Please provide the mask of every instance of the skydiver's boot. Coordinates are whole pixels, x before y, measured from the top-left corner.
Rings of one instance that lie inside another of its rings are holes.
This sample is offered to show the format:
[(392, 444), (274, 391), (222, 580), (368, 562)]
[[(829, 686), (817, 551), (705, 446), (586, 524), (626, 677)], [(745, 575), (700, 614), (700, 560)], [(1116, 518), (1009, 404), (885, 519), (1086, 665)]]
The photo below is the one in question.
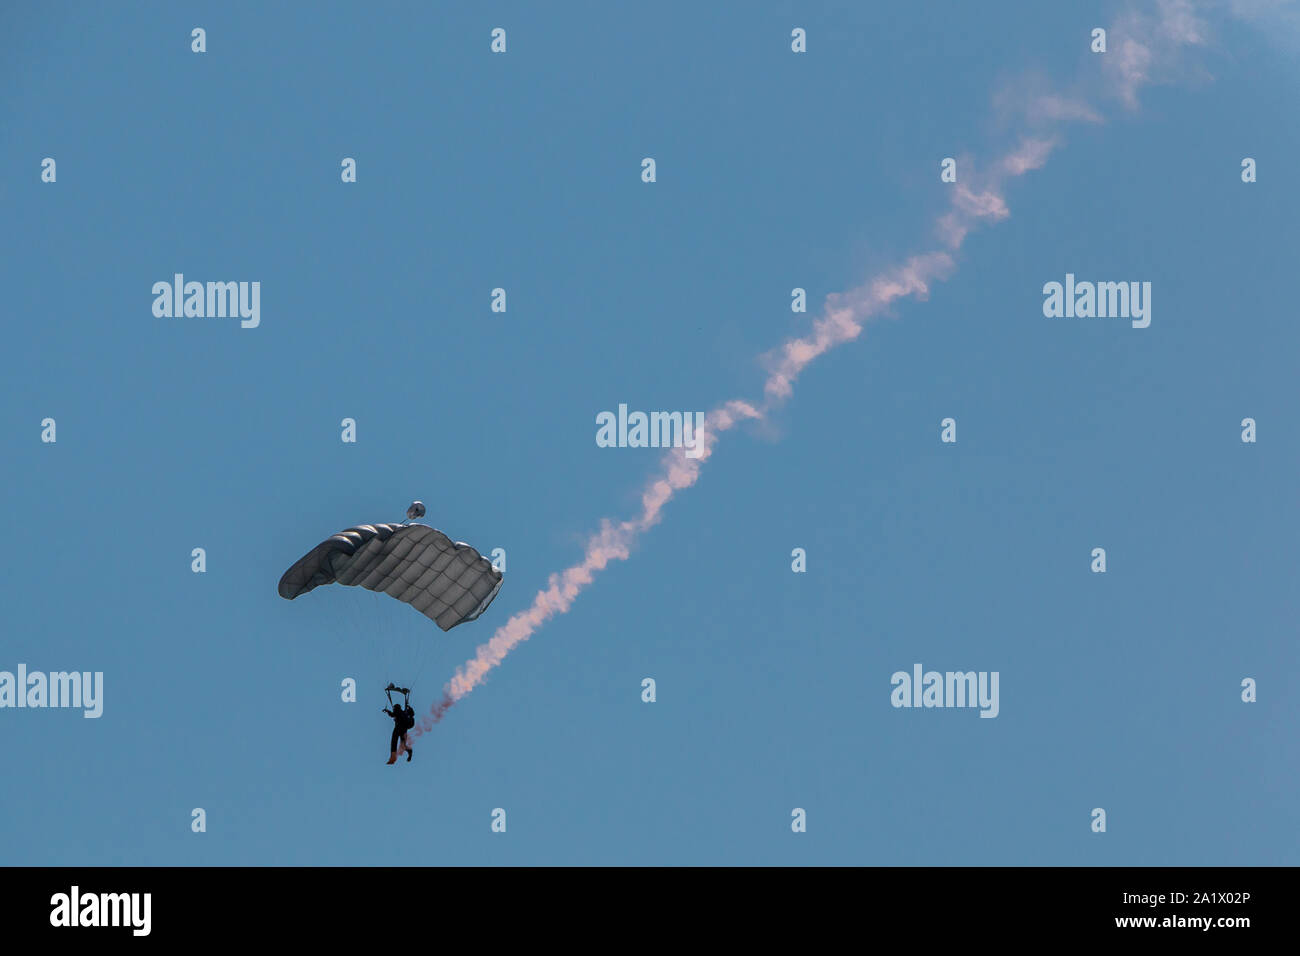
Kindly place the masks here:
[(408, 746), (407, 749), (407, 762), (411, 762), (412, 757), (413, 753), (413, 749)]
[(390, 765), (395, 763), (397, 759), (397, 754), (394, 750), (390, 755), (390, 757), (386, 763)]

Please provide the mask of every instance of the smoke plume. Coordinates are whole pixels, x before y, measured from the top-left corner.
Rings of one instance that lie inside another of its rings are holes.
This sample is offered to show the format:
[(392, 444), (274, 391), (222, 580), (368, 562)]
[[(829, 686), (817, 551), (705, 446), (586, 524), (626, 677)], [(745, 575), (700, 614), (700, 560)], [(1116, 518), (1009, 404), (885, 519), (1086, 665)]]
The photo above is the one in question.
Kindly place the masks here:
[[(971, 232), (981, 224), (1001, 221), (1010, 215), (1003, 191), (1006, 182), (1043, 166), (1061, 140), (1056, 130), (1063, 122), (1100, 122), (1100, 114), (1082, 97), (1047, 92), (1036, 95), (1019, 107), (1021, 118), (1034, 132), (1022, 135), (1014, 146), (980, 173), (963, 163), (958, 183), (948, 185), (950, 205), (934, 224), (941, 247), (913, 255), (849, 291), (829, 295), (809, 334), (790, 339), (765, 357), (768, 372), (759, 404), (733, 398), (707, 413), (698, 457), (688, 458), (681, 447), (667, 450), (656, 473), (643, 488), (640, 513), (620, 521), (604, 518), (576, 564), (552, 575), (527, 608), (514, 614), (455, 672), (439, 700), (414, 731), (415, 737), (430, 731), (453, 705), (475, 690), (510, 652), (552, 618), (567, 612), (575, 600), (611, 562), (626, 560), (640, 536), (660, 522), (665, 508), (679, 492), (694, 485), (721, 436), (743, 422), (762, 419), (791, 396), (798, 377), (820, 356), (859, 337), (866, 324), (902, 299), (926, 300), (933, 284), (948, 278), (957, 269), (956, 255)], [(1155, 14), (1124, 13), (1116, 20), (1111, 53), (1101, 55), (1100, 87), (1128, 108), (1137, 106), (1136, 90), (1169, 66), (1180, 46), (1205, 43), (1206, 32), (1190, 0), (1158, 0)]]

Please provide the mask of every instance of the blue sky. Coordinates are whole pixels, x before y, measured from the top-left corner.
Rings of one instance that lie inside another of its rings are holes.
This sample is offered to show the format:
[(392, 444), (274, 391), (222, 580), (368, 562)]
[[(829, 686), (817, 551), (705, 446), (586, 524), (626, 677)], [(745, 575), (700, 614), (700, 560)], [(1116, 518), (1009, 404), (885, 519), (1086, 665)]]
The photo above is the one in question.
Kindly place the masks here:
[[(0, 669), (103, 671), (105, 714), (0, 709), (0, 862), (12, 864), (1296, 864), (1297, 556), (1294, 274), (1298, 201), (1285, 162), (1299, 152), (1294, 33), (1210, 12), (1211, 43), (1185, 53), (1169, 82), (1144, 87), (1136, 112), (1097, 97), (1105, 123), (1068, 126), (1047, 165), (1005, 186), (1010, 217), (971, 234), (951, 276), (812, 365), (766, 427), (734, 430), (650, 533), (418, 742), (415, 762), (388, 768), (383, 686), (422, 661), (415, 697), (423, 710), (480, 643), (580, 554), (602, 517), (632, 516), (658, 453), (595, 446), (595, 415), (605, 409), (708, 409), (729, 398), (761, 398), (764, 353), (808, 329), (820, 302), (929, 247), (947, 200), (939, 159), (1001, 156), (1015, 141), (996, 94), (1032, 84), (1090, 88), (1089, 30), (1116, 21), (1122, 6), (821, 3), (619, 6), (611, 4), (262, 8), (258, 5), (9, 6), (0, 16), (0, 198), (6, 306), (0, 433), (6, 483)], [(509, 559), (503, 591), (482, 619), (445, 633), (400, 603), (339, 586), (283, 602), (278, 576), (323, 537), (354, 523), (396, 520), (417, 496), (435, 527)], [(1044, 318), (1041, 286), (1065, 276), (1153, 283), (1153, 324)], [(1000, 672), (1000, 714), (892, 708), (890, 675), (920, 662), (928, 669)], [(193, 279), (261, 281), (261, 323), (153, 316), (151, 286), (178, 271)], [(808, 289), (810, 314), (790, 313), (793, 287)], [(958, 443), (940, 444), (939, 420), (957, 418)], [(808, 54), (789, 52), (792, 27), (808, 29)], [(508, 30), (508, 54), (487, 52), (495, 26)], [(1258, 159), (1259, 183), (1240, 182), (1242, 157)], [(1089, 573), (1092, 548), (1107, 548), (1107, 574)], [(339, 702), (344, 677), (359, 681), (360, 702)], [(206, 28), (208, 53), (189, 52), (192, 27)], [(343, 417), (359, 422), (355, 446), (338, 440)], [(344, 156), (357, 158), (358, 183), (339, 182)], [(808, 573), (791, 573), (792, 548), (808, 550)], [(644, 156), (657, 159), (658, 182), (639, 181)], [(192, 548), (207, 549), (207, 573), (190, 572)], [(1092, 808), (1107, 809), (1107, 833), (1090, 832)], [(1239, 441), (1246, 416), (1258, 420), (1258, 443)], [(1258, 680), (1258, 703), (1240, 701), (1244, 677)], [(57, 419), (57, 444), (39, 440), (44, 417)], [(509, 294), (506, 314), (488, 311), (496, 286)], [(808, 811), (807, 833), (791, 833), (792, 808)], [(57, 159), (57, 184), (38, 177), (45, 156)], [(190, 832), (193, 807), (207, 811), (207, 833)], [(658, 701), (641, 702), (642, 678), (657, 680)], [(495, 807), (508, 811), (507, 833), (490, 832)]]

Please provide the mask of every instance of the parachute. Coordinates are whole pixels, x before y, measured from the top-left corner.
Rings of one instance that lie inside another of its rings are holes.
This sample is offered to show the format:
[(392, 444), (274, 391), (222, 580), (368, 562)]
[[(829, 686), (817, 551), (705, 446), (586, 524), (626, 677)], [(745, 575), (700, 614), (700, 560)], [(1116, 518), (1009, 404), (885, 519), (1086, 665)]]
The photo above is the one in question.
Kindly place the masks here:
[[(444, 631), (479, 617), (494, 600), (503, 582), (503, 576), (476, 550), (464, 542), (452, 542), (445, 534), (425, 524), (375, 524), (353, 526), (328, 538), (290, 567), (279, 581), (279, 596), (291, 600), (322, 585), (336, 583), (381, 592), (403, 601), (434, 621)], [(422, 517), (425, 507), (417, 501), (407, 513), (418, 511)]]

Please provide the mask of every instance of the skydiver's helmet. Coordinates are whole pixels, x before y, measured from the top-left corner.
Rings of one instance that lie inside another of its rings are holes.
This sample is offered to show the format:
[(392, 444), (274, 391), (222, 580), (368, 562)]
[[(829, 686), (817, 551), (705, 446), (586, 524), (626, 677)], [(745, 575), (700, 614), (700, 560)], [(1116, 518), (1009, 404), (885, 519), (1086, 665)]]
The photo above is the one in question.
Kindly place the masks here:
[(426, 515), (426, 511), (425, 507), (421, 501), (415, 500), (408, 508), (406, 514), (408, 520), (415, 520)]

